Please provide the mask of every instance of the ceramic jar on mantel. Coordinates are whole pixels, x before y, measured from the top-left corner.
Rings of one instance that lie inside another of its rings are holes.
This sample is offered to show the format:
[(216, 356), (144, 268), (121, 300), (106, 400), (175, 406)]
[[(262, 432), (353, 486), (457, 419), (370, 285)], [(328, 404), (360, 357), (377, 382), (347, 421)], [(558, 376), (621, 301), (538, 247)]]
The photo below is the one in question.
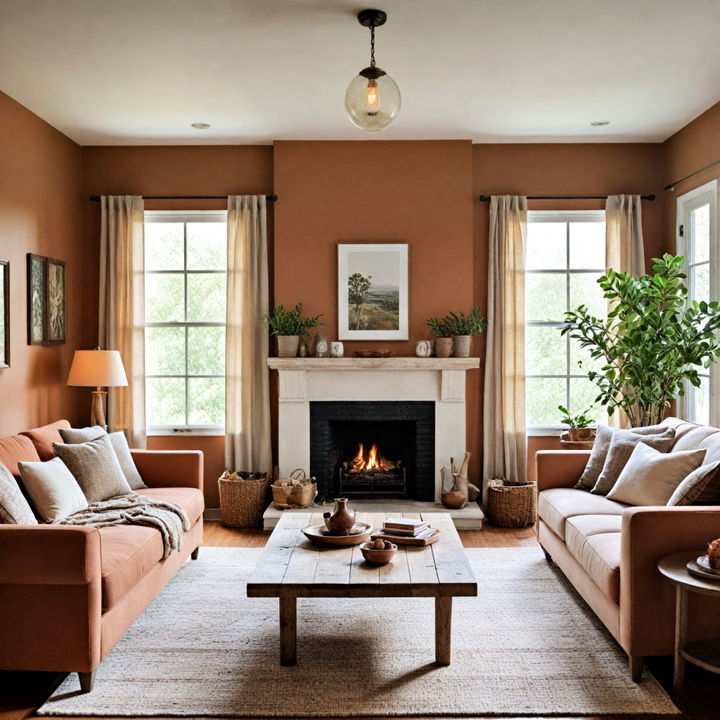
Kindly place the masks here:
[(432, 353), (432, 345), (430, 341), (425, 340), (421, 340), (416, 342), (416, 356), (419, 358), (429, 358)]
[(296, 357), (298, 353), (300, 337), (292, 334), (291, 336), (277, 335), (278, 357), (284, 358), (287, 357)]
[(454, 357), (469, 357), (470, 355), (472, 343), (472, 335), (461, 335), (452, 337), (452, 352)]
[(435, 338), (435, 355), (439, 358), (447, 358), (451, 356), (453, 348), (453, 338), (449, 337)]

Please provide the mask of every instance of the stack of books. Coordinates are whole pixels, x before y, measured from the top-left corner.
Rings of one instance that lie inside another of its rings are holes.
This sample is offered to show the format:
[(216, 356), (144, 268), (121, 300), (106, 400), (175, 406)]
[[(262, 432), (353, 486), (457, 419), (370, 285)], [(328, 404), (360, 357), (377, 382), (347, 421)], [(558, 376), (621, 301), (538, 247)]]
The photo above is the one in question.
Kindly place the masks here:
[(401, 518), (389, 518), (385, 520), (381, 533), (385, 535), (420, 539), (424, 539), (432, 536), (437, 531), (430, 526), (428, 521), (422, 520), (416, 520)]

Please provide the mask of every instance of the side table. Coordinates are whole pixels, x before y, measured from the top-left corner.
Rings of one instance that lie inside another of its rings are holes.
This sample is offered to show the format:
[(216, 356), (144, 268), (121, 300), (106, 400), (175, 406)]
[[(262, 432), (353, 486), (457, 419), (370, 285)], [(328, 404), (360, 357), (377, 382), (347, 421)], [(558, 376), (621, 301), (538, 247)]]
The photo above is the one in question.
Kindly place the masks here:
[(676, 586), (675, 650), (674, 659), (673, 692), (678, 694), (683, 690), (685, 675), (685, 663), (690, 662), (710, 672), (720, 674), (720, 639), (707, 639), (688, 643), (686, 639), (688, 595), (692, 593), (714, 596), (720, 601), (720, 581), (705, 580), (689, 573), (686, 567), (687, 563), (702, 554), (701, 549), (693, 552), (684, 552), (663, 558), (658, 565), (658, 570)]

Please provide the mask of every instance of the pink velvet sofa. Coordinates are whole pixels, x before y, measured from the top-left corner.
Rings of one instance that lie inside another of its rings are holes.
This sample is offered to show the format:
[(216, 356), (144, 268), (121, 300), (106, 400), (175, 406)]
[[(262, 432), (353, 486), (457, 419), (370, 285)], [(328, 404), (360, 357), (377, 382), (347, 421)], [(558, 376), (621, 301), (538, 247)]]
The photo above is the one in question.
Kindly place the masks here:
[[(633, 680), (640, 681), (644, 656), (668, 655), (674, 652), (675, 590), (657, 571), (658, 560), (668, 555), (689, 550), (703, 550), (709, 541), (720, 537), (720, 506), (632, 507), (583, 490), (573, 489), (587, 462), (589, 451), (538, 451), (536, 458), (538, 489), (538, 539), (547, 557), (555, 562), (628, 655)], [(706, 463), (720, 459), (720, 429), (690, 424), (675, 418), (667, 418), (664, 424), (677, 430), (672, 451), (707, 448)], [(720, 614), (716, 600), (692, 594), (690, 610), (689, 638), (720, 637)]]
[[(46, 525), (25, 526), (0, 524), (0, 670), (24, 670), (78, 672), (83, 691), (91, 691), (96, 667), (190, 555), (196, 559), (203, 532), (203, 453), (198, 451), (133, 451), (132, 455), (142, 478), (148, 488), (137, 491), (149, 497), (173, 502), (183, 507), (192, 525), (184, 537), (181, 550), (162, 560), (163, 546), (159, 530), (141, 526), (121, 526), (101, 528)], [(0, 440), (0, 459), (14, 475), (19, 475), (17, 462), (47, 460), (53, 456), (52, 442), (62, 442), (57, 428), (71, 426), (65, 420)]]

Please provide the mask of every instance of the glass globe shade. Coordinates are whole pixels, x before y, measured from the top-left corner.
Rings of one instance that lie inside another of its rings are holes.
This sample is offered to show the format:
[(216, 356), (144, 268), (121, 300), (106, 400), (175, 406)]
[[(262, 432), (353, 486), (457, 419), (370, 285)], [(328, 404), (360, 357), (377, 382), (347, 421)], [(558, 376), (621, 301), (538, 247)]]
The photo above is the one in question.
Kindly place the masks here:
[(358, 74), (350, 83), (345, 94), (345, 107), (351, 121), (358, 127), (366, 131), (377, 132), (388, 126), (398, 114), (401, 106), (401, 98), (398, 86), (389, 75), (384, 74), (374, 80)]

